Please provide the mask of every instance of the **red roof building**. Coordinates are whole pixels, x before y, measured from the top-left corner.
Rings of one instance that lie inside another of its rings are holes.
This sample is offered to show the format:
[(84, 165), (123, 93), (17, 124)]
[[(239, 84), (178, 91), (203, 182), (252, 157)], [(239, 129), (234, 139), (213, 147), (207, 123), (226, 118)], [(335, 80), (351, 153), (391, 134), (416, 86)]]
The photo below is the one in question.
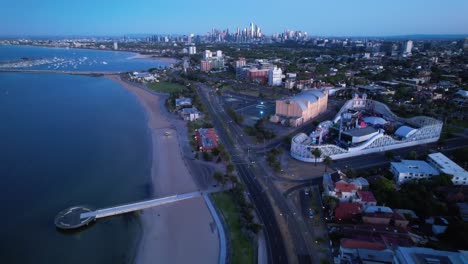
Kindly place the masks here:
[(357, 191), (357, 186), (351, 183), (349, 183), (343, 180), (341, 180), (335, 183), (335, 187), (336, 191), (338, 191), (344, 193), (344, 192), (349, 193)]
[(356, 201), (364, 206), (374, 206), (377, 204), (377, 200), (376, 199), (371, 191), (357, 191), (357, 197)]
[(207, 151), (212, 150), (218, 147), (218, 136), (215, 132), (213, 128), (201, 128), (197, 130), (196, 129), (196, 133), (195, 137), (198, 143), (199, 149), (201, 151)]
[(347, 220), (351, 219), (362, 211), (362, 205), (358, 203), (357, 203), (340, 202), (338, 206), (335, 210), (335, 218), (339, 220)]
[(355, 249), (360, 249), (379, 250), (384, 250), (387, 248), (384, 243), (379, 242), (375, 242), (353, 239), (345, 238), (340, 241), (340, 245), (342, 248)]

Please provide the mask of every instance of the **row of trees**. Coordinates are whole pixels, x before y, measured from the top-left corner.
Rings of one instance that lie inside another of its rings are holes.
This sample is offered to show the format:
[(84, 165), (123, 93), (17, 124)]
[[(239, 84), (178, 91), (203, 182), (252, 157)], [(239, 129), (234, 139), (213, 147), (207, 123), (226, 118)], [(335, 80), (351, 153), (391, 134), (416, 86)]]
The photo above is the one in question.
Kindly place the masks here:
[(244, 131), (250, 136), (255, 136), (258, 142), (265, 139), (270, 140), (268, 139), (272, 139), (277, 136), (276, 135), (275, 133), (267, 129), (266, 129), (265, 125), (266, 119), (259, 119), (255, 124), (254, 126), (248, 126), (244, 128)]
[(267, 153), (266, 158), (267, 164), (271, 167), (272, 167), (275, 172), (279, 172), (281, 169), (281, 164), (279, 160), (278, 159), (278, 155), (279, 157), (282, 153), (283, 155), (283, 149), (279, 148), (274, 148)]
[[(315, 160), (315, 166), (317, 165), (317, 161), (322, 155), (322, 151), (318, 148), (314, 148), (310, 150), (312, 155), (314, 156)], [(331, 165), (333, 162), (332, 158), (329, 156), (325, 155), (323, 158), (323, 162), (325, 165), (325, 172), (327, 172), (329, 165)]]

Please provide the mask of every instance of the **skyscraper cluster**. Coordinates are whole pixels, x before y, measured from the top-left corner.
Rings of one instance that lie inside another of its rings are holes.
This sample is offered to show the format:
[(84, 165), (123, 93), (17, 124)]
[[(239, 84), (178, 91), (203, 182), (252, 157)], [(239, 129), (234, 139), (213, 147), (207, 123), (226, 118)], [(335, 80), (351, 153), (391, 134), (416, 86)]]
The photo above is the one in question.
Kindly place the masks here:
[(287, 29), (282, 33), (276, 33), (272, 36), (274, 40), (278, 41), (293, 40), (297, 41), (306, 40), (308, 36), (307, 32), (297, 31)]
[(264, 36), (262, 33), (261, 28), (257, 25), (253, 23), (250, 23), (249, 27), (244, 27), (246, 28), (241, 29), (237, 26), (236, 32), (230, 33), (229, 29), (224, 30), (212, 29), (212, 31), (207, 34), (207, 38), (211, 41), (216, 42), (251, 42), (261, 40)]

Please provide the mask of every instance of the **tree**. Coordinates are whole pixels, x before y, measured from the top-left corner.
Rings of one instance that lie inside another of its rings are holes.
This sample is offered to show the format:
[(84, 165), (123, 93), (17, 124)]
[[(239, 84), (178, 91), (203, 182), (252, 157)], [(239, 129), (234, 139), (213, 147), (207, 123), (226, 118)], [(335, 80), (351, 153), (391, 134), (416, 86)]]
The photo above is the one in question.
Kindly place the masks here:
[(314, 148), (311, 152), (312, 156), (313, 155), (315, 159), (315, 167), (317, 164), (317, 160), (322, 154), (321, 150), (318, 148)]
[(407, 158), (411, 160), (415, 160), (417, 159), (417, 155), (416, 151), (410, 151), (407, 156)]
[(325, 171), (326, 173), (329, 166), (330, 165), (331, 165), (333, 161), (331, 157), (327, 155), (328, 156), (324, 156), (323, 161), (323, 162), (325, 165)]
[(390, 160), (391, 160), (393, 159), (395, 155), (393, 151), (386, 151), (385, 153), (385, 157)]
[(222, 184), (224, 176), (222, 172), (218, 171), (216, 171), (213, 173), (213, 177), (218, 183)]
[(324, 202), (328, 207), (331, 210), (329, 211), (334, 211), (338, 205), (339, 204), (339, 200), (336, 198), (332, 196), (328, 196), (328, 195), (324, 197)]

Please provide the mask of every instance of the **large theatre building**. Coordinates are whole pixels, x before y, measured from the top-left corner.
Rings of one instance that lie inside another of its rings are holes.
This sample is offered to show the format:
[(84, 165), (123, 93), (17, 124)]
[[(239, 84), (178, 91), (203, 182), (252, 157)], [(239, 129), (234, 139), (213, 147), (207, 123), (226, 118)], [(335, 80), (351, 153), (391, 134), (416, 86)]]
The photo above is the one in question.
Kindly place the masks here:
[(299, 126), (327, 110), (327, 106), (328, 98), (328, 93), (323, 93), (318, 90), (308, 90), (303, 92), (302, 92), (291, 98), (276, 101), (276, 111), (275, 115), (271, 117), (270, 121), (276, 123), (281, 122), (281, 123), (295, 127)]

